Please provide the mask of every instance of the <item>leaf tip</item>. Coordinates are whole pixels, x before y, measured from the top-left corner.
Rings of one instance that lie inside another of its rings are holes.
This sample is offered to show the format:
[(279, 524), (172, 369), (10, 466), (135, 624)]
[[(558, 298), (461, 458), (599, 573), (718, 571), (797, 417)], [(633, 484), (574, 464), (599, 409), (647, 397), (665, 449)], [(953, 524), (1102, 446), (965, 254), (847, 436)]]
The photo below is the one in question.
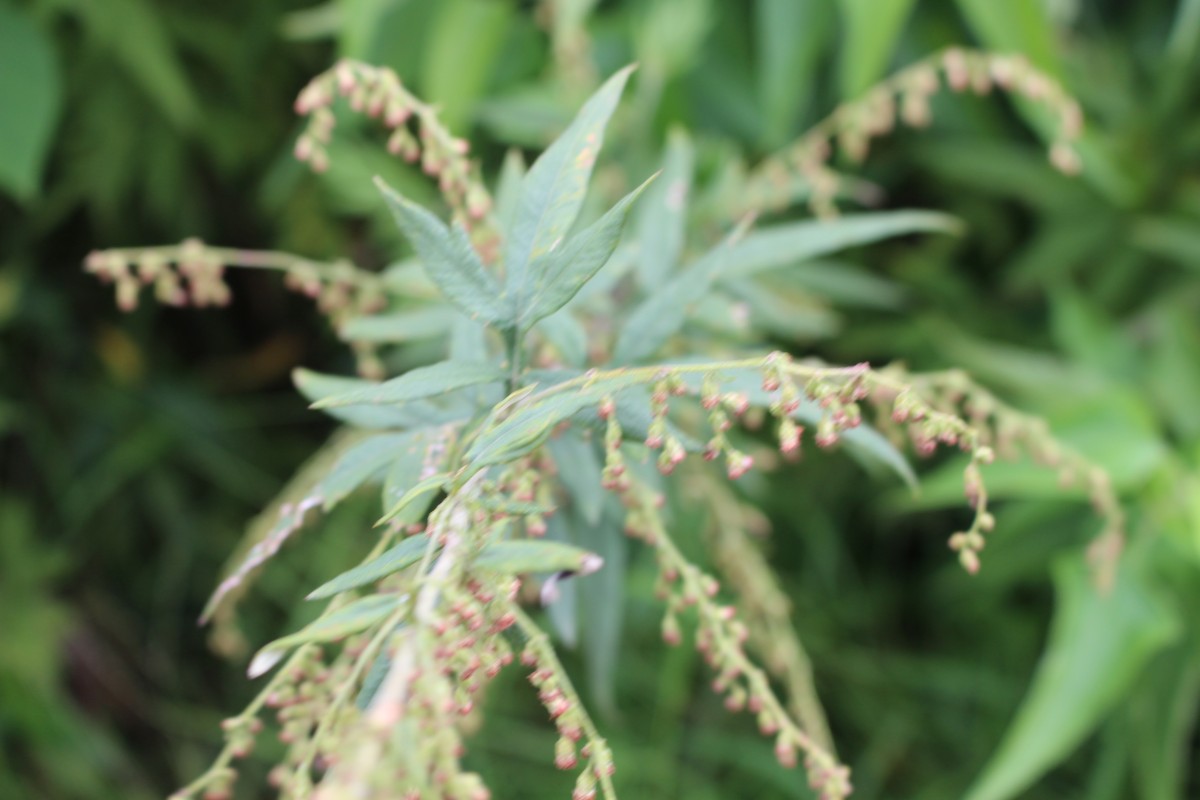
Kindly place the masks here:
[(247, 669), (247, 674), (249, 678), (253, 679), (261, 676), (272, 669), (283, 657), (286, 651), (266, 649), (256, 654), (251, 661)]

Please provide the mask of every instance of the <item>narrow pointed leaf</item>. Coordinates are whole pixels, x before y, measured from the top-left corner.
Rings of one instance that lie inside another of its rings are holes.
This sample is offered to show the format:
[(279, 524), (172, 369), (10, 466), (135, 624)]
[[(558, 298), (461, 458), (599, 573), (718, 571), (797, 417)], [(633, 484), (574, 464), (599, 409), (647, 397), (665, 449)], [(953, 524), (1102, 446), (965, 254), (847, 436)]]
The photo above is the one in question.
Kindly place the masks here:
[(915, 0), (839, 0), (843, 20), (844, 40), (840, 52), (839, 72), (843, 99), (850, 100), (859, 96), (882, 78), (888, 69), (904, 26), (915, 4)]
[(318, 486), (317, 493), (323, 500), (323, 509), (328, 511), (349, 494), (372, 480), (382, 480), (387, 468), (403, 453), (403, 448), (409, 444), (409, 436), (405, 434), (375, 434), (359, 442), (342, 454), (329, 473)]
[(1022, 796), (1043, 773), (1074, 750), (1135, 681), (1150, 657), (1178, 635), (1179, 621), (1176, 614), (1146, 584), (1138, 564), (1140, 554), (1135, 551), (1126, 555), (1113, 590), (1101, 595), (1093, 585), (1084, 558), (1074, 553), (1055, 564), (1055, 583), (1058, 603), (1047, 649), (1031, 687), (1003, 741), (976, 784), (967, 795), (968, 800), (1005, 800)]
[(324, 599), (354, 589), (373, 584), (384, 578), (418, 562), (422, 558), (429, 546), (428, 534), (420, 534), (406, 539), (373, 559), (341, 574), (322, 585), (307, 595), (308, 600)]
[(778, 225), (753, 231), (728, 252), (721, 277), (741, 277), (769, 269), (791, 265), (853, 247), (869, 244), (892, 237), (916, 233), (939, 233), (956, 234), (962, 230), (962, 224), (954, 217), (941, 213), (916, 210), (895, 211), (845, 215), (829, 220), (808, 220)]
[(252, 660), (247, 672), (251, 678), (258, 677), (273, 667), (290, 649), (305, 644), (335, 641), (365, 630), (382, 621), (399, 608), (407, 599), (407, 595), (383, 594), (361, 598), (326, 616), (319, 618), (309, 625), (297, 632), (276, 640), (259, 650)]
[(627, 364), (639, 361), (656, 352), (674, 334), (682, 328), (692, 306), (707, 293), (728, 261), (730, 254), (737, 242), (747, 231), (750, 222), (747, 218), (722, 243), (702, 256), (673, 278), (664, 286), (653, 293), (636, 308), (622, 329), (614, 348), (613, 361), (618, 364)]
[(376, 182), (401, 230), (417, 252), (429, 276), (447, 298), (472, 318), (503, 327), (511, 323), (512, 316), (501, 294), (500, 287), (492, 275), (487, 272), (461, 226), (448, 227), (432, 213), (407, 199), (377, 178)]
[(354, 317), (342, 325), (338, 332), (342, 340), (352, 342), (397, 343), (441, 337), (448, 333), (458, 313), (448, 304), (387, 314), (382, 314)]
[(485, 428), (468, 450), (466, 458), (476, 469), (495, 464), (504, 463), (528, 453), (543, 443), (555, 426), (588, 406), (597, 405), (607, 396), (614, 395), (638, 382), (636, 378), (619, 373), (518, 408), (507, 417)]
[(694, 166), (694, 149), (690, 139), (682, 129), (675, 128), (670, 132), (664, 154), (661, 177), (639, 205), (637, 232), (638, 252), (638, 274), (641, 285), (650, 290), (656, 289), (676, 267), (682, 253), (685, 236), (685, 223)]
[(484, 547), (474, 561), (474, 566), (508, 574), (569, 571), (584, 575), (594, 573), (603, 566), (603, 559), (595, 554), (575, 546), (556, 541), (523, 539), (495, 542)]
[(476, 385), (502, 382), (506, 374), (494, 364), (483, 362), (444, 361), (430, 366), (413, 369), (397, 378), (347, 393), (324, 398), (313, 404), (313, 408), (327, 408), (345, 406), (399, 404), (423, 398), (438, 397), (454, 390)]
[(550, 441), (548, 447), (557, 469), (558, 479), (563, 483), (580, 518), (590, 527), (599, 524), (606, 492), (601, 485), (602, 465), (594, 444), (586, 440), (576, 430), (569, 430)]
[[(317, 402), (329, 397), (344, 395), (376, 386), (375, 382), (359, 379), (328, 375), (301, 368), (293, 371), (292, 376), (293, 382), (302, 395), (311, 402)], [(332, 417), (361, 428), (404, 428), (413, 425), (413, 417), (404, 409), (364, 406), (346, 406), (323, 410)]]
[[(419, 502), (428, 502), (429, 498), (441, 490), (450, 478), (448, 473), (438, 473), (422, 480), (406, 492), (387, 512), (379, 521), (377, 525), (399, 518), (415, 504)], [(404, 521), (415, 521), (405, 517)]]
[(554, 248), (531, 265), (527, 293), (527, 301), (518, 320), (518, 328), (525, 331), (534, 323), (556, 312), (568, 303), (579, 291), (607, 262), (615, 249), (631, 206), (654, 179), (657, 173), (623, 198), (591, 226), (574, 236), (562, 247)]
[(567, 130), (539, 157), (522, 181), (521, 195), (505, 250), (506, 287), (511, 303), (509, 318), (516, 318), (524, 306), (531, 288), (528, 284), (531, 264), (566, 237), (580, 210), (597, 156), (603, 142), (604, 131), (634, 67), (630, 66), (617, 72), (587, 101)]
[(587, 331), (577, 318), (573, 316), (569, 309), (565, 309), (544, 318), (535, 325), (535, 329), (557, 352), (559, 358), (563, 363), (575, 367), (581, 367), (588, 361), (587, 340)]

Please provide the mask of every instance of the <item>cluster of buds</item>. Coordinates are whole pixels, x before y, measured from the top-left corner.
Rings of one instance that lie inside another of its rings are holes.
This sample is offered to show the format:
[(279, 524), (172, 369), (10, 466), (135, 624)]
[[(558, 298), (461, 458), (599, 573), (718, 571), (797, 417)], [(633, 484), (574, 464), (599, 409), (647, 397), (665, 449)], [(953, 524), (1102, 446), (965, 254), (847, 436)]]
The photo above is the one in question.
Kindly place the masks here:
[(555, 746), (555, 764), (558, 769), (569, 770), (577, 768), (581, 759), (587, 761), (576, 782), (571, 800), (594, 800), (599, 790), (605, 798), (615, 797), (610, 781), (616, 769), (613, 757), (605, 741), (599, 737), (567, 677), (544, 633), (530, 630), (527, 622), (523, 627), (531, 634), (521, 655), (521, 663), (530, 669), (529, 680), (537, 690), (539, 699), (556, 727), (559, 736)]
[(605, 424), (605, 462), (602, 474), (602, 485), (607, 489), (615, 491), (623, 491), (631, 485), (621, 448), (623, 441), (623, 430), (617, 415), (617, 410), (614, 398), (605, 396), (598, 409), (598, 415)]
[(791, 197), (788, 176), (797, 172), (808, 185), (810, 206), (820, 217), (836, 214), (834, 199), (844, 183), (829, 164), (835, 149), (857, 164), (867, 157), (872, 140), (892, 133), (898, 121), (913, 128), (927, 127), (932, 120), (931, 98), (945, 86), (956, 92), (972, 91), (983, 96), (998, 88), (1045, 107), (1057, 123), (1049, 155), (1052, 166), (1066, 174), (1076, 174), (1082, 165), (1074, 145), (1082, 133), (1083, 117), (1079, 104), (1054, 79), (1034, 67), (1024, 57), (950, 48), (907, 68), (868, 91), (861, 99), (842, 105), (784, 152), (760, 165), (745, 196), (752, 205), (781, 206)]
[(750, 408), (750, 401), (744, 394), (737, 392), (722, 392), (719, 380), (714, 373), (705, 376), (701, 391), (701, 405), (708, 415), (708, 422), (713, 434), (705, 446), (704, 458), (709, 461), (714, 461), (723, 456), (728, 476), (732, 481), (738, 479), (753, 467), (753, 458), (733, 446), (726, 434), (732, 424), (730, 415), (736, 418), (742, 417)]
[(322, 263), (282, 253), (240, 250), (208, 246), (191, 237), (179, 245), (136, 249), (115, 249), (93, 252), (86, 258), (85, 269), (102, 280), (115, 282), (119, 307), (127, 311), (135, 309), (142, 285), (153, 285), (156, 298), (162, 303), (173, 306), (192, 305), (196, 306), (227, 305), (231, 299), (231, 292), (223, 276), (228, 267), (267, 269), (284, 271), (286, 285), (315, 299), (323, 312), (336, 319), (377, 312), (384, 307), (386, 300), (381, 282), (373, 273), (366, 272), (345, 261)]
[[(387, 144), (388, 151), (413, 163), (419, 162), (425, 173), (437, 179), (440, 189), (464, 224), (483, 219), (491, 209), (491, 199), (479, 179), (477, 166), (468, 159), (469, 146), (466, 140), (454, 137), (439, 121), (435, 110), (410, 93), (393, 70), (345, 59), (311, 81), (299, 94), (295, 103), (296, 112), (309, 118), (308, 126), (295, 144), (294, 155), (320, 173), (329, 167), (328, 146), (337, 120), (331, 106), (337, 96), (345, 97), (351, 109), (381, 120), (391, 132)], [(416, 134), (409, 127), (410, 119), (417, 122)]]
[(672, 432), (669, 423), (670, 397), (686, 395), (687, 387), (674, 375), (666, 372), (654, 385), (651, 397), (651, 421), (644, 444), (653, 451), (659, 451), (657, 462), (658, 469), (665, 475), (670, 475), (686, 456), (686, 449), (678, 437)]
[(178, 247), (96, 251), (89, 254), (85, 262), (86, 270), (106, 282), (113, 282), (116, 289), (117, 305), (124, 311), (133, 311), (137, 306), (142, 287), (152, 285), (156, 299), (163, 304), (174, 306), (193, 305), (199, 307), (211, 305), (223, 306), (230, 302), (231, 292), (223, 277), (226, 263), (196, 239), (188, 239)]
[[(228, 267), (277, 270), (285, 273), (285, 285), (316, 300), (319, 309), (337, 324), (353, 317), (376, 313), (386, 306), (386, 294), (378, 275), (360, 269), (345, 260), (328, 263), (316, 262), (295, 255), (269, 251), (253, 251), (208, 246), (193, 237), (176, 246), (95, 251), (86, 258), (86, 270), (115, 285), (118, 306), (125, 311), (135, 310), (142, 287), (151, 285), (158, 302), (173, 306), (223, 306), (231, 301), (231, 291), (223, 277)], [(384, 371), (371, 342), (354, 342), (360, 373), (369, 378), (381, 378)]]
[(521, 459), (509, 466), (495, 482), (486, 481), (481, 484), (482, 494), (489, 499), (477, 503), (473, 510), (476, 525), (500, 523), (512, 516), (519, 516), (523, 521), (525, 533), (529, 536), (539, 538), (545, 535), (547, 530), (546, 518), (555, 512), (553, 482), (546, 479), (554, 474), (556, 467), (547, 452), (543, 450)]
[(683, 639), (678, 618), (689, 610), (694, 610), (697, 621), (695, 645), (715, 674), (712, 689), (725, 697), (725, 706), (732, 712), (748, 711), (755, 714), (760, 731), (766, 736), (774, 737), (776, 756), (783, 766), (790, 768), (797, 766), (799, 752), (804, 752), (810, 782), (824, 800), (840, 800), (850, 795), (849, 771), (810, 738), (791, 717), (774, 693), (764, 672), (750, 660), (744, 648), (750, 632), (733, 607), (719, 602), (720, 583), (684, 558), (667, 533), (658, 510), (658, 497), (642, 488), (632, 488), (624, 494), (628, 510), (626, 529), (628, 533), (654, 547), (659, 566), (658, 595), (667, 605), (662, 628), (664, 641), (674, 646)]

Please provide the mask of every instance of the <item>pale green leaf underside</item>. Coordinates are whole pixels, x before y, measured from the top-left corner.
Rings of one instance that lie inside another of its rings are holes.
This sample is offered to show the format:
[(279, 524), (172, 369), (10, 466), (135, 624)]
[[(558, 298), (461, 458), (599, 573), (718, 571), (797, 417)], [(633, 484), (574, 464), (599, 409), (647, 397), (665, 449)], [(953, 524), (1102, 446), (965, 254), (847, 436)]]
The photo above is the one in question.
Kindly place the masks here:
[(445, 361), (429, 366), (416, 368), (392, 380), (358, 389), (347, 393), (326, 397), (314, 403), (313, 408), (328, 408), (359, 405), (387, 405), (440, 396), (455, 390), (477, 385), (501, 382), (507, 376), (494, 364), (483, 362)]
[(589, 551), (561, 542), (539, 539), (521, 539), (493, 543), (486, 546), (474, 560), (474, 566), (508, 574), (568, 571), (585, 574), (597, 571), (603, 563), (599, 557)]
[(373, 559), (341, 574), (317, 588), (308, 595), (307, 599), (312, 600), (328, 598), (341, 593), (375, 583), (384, 578), (418, 562), (428, 549), (429, 541), (427, 534), (420, 534), (404, 540)]
[(319, 619), (297, 632), (278, 639), (263, 647), (252, 659), (248, 672), (250, 677), (258, 677), (273, 667), (290, 649), (305, 644), (335, 641), (367, 629), (385, 619), (399, 608), (407, 599), (407, 595), (381, 594), (361, 598), (330, 614)]

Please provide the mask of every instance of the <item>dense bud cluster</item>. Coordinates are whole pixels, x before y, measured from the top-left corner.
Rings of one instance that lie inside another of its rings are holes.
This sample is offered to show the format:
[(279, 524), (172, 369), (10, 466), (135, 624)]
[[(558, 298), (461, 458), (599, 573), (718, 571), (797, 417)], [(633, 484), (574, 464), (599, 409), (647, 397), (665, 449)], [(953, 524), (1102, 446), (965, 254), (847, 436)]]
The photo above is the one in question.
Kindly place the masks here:
[[(441, 123), (434, 108), (411, 94), (393, 70), (344, 59), (329, 70), (314, 78), (299, 94), (295, 103), (296, 112), (309, 118), (308, 126), (295, 144), (294, 155), (319, 173), (329, 167), (328, 147), (337, 121), (331, 106), (337, 97), (344, 97), (352, 110), (380, 120), (390, 132), (386, 150), (411, 163), (418, 163), (426, 174), (437, 180), (439, 188), (460, 221), (471, 230), (491, 212), (491, 198), (479, 179), (477, 166), (468, 157), (468, 141), (453, 136)], [(415, 134), (408, 124), (414, 120), (416, 124)]]

